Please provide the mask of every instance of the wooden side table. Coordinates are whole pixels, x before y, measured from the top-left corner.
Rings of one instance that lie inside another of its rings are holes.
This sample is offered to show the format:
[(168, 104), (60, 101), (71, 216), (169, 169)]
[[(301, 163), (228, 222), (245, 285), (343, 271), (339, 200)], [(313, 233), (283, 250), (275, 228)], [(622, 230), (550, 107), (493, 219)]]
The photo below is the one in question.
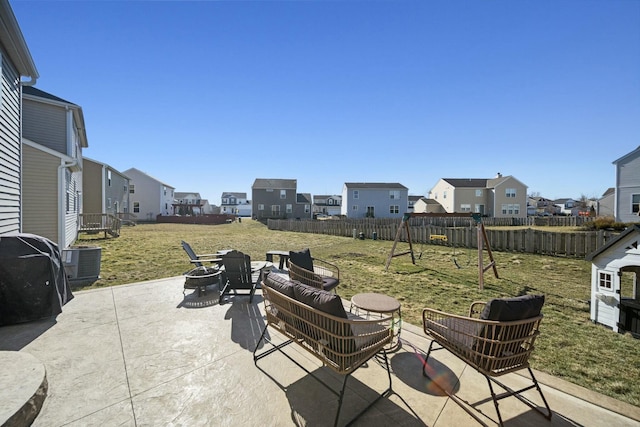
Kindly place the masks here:
[(387, 349), (393, 351), (399, 349), (400, 345), (400, 336), (402, 323), (401, 312), (401, 304), (397, 299), (383, 294), (375, 293), (362, 293), (354, 295), (351, 299), (351, 304), (350, 311), (358, 315), (360, 310), (367, 312), (367, 317), (374, 313), (381, 315), (392, 315), (392, 326), (394, 338), (389, 349)]
[(266, 260), (270, 262), (273, 262), (273, 256), (278, 254), (279, 258), (279, 270), (283, 270), (286, 265), (287, 265), (287, 261), (289, 258), (289, 251), (275, 250), (271, 250), (267, 252), (266, 253)]

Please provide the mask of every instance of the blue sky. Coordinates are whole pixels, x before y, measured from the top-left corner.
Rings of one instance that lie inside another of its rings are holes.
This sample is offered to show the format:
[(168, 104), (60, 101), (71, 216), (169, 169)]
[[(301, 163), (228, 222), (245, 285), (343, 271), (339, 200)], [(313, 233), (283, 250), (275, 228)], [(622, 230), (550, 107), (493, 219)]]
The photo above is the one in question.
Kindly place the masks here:
[(340, 194), (344, 182), (398, 182), (409, 188), (409, 194), (426, 195), (440, 178), (491, 178), (498, 172), (516, 177), (533, 192), (549, 198), (599, 196), (616, 182), (612, 162), (640, 146), (640, 0), (526, 0), (252, 1), (48, 1), (14, 0), (10, 2), (40, 74), (36, 87), (82, 106), (89, 144), (83, 155), (109, 164), (122, 172), (133, 166), (183, 191), (196, 191), (218, 205), (222, 191), (250, 192), (255, 178), (297, 179), (299, 193)]

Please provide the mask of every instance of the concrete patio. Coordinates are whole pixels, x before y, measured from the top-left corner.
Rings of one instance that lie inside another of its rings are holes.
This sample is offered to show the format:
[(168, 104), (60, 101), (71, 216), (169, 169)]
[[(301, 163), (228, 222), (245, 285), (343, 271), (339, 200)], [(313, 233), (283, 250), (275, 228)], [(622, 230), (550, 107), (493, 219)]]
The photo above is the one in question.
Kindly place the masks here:
[[(262, 298), (259, 291), (250, 305), (247, 296), (233, 296), (224, 304), (218, 305), (218, 291), (212, 287), (200, 298), (190, 291), (183, 297), (183, 276), (104, 289), (78, 292), (56, 319), (0, 327), (0, 425), (9, 420), (20, 422), (20, 416), (11, 418), (21, 408), (28, 418), (30, 398), (35, 407), (46, 389), (46, 397), (33, 426), (330, 426), (338, 406), (336, 397), (311, 376), (277, 352), (254, 364), (252, 353), (264, 326)], [(401, 336), (403, 347), (390, 355), (394, 393), (380, 400), (353, 425), (360, 426), (437, 426), (497, 425), (497, 418), (485, 378), (444, 350), (433, 352), (429, 365), (436, 381), (465, 405), (466, 409), (421, 375), (422, 360), (429, 343), (420, 328), (404, 323)], [(640, 421), (640, 408), (598, 394), (536, 371), (553, 414), (550, 422), (514, 398), (502, 399), (500, 406), (506, 426), (637, 426)], [(349, 379), (341, 419), (342, 425), (385, 388), (386, 372), (373, 359)], [(341, 383), (338, 377), (294, 345), (285, 350), (306, 367), (338, 388)], [(519, 374), (510, 374), (502, 379), (515, 388), (526, 383)], [(536, 392), (525, 393), (538, 405), (543, 405)]]

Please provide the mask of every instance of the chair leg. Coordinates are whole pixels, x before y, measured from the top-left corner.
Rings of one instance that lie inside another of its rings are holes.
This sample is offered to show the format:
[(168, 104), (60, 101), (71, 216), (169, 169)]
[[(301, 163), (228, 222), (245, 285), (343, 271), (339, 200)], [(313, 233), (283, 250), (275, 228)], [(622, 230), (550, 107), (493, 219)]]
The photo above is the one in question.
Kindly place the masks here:
[(422, 372), (423, 376), (428, 378), (429, 377), (426, 371), (427, 363), (429, 356), (432, 350), (432, 348), (435, 342), (435, 340), (432, 340), (431, 342), (428, 350), (423, 363), (423, 367)]
[[(499, 408), (498, 400), (511, 396), (515, 397), (529, 407), (544, 417), (548, 420), (551, 420), (552, 412), (535, 376), (530, 367), (527, 367), (533, 384), (518, 390), (513, 390), (497, 380), (486, 375), (485, 376), (488, 382), (490, 390), (499, 421), (499, 425), (503, 427), (503, 422)], [(546, 414), (534, 403), (520, 394), (523, 392), (534, 388), (537, 390), (546, 408)], [(497, 384), (507, 392), (506, 394), (498, 396), (494, 391), (492, 384), (493, 383)]]

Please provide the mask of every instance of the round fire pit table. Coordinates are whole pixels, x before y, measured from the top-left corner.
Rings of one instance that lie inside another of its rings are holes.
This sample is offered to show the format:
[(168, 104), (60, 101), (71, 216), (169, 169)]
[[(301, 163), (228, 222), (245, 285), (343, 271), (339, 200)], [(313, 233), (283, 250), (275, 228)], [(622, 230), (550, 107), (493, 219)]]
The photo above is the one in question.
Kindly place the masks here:
[(377, 314), (381, 316), (390, 314), (392, 318), (393, 340), (388, 350), (393, 351), (399, 349), (400, 345), (399, 337), (401, 332), (402, 321), (401, 316), (401, 304), (397, 299), (383, 294), (375, 293), (361, 293), (354, 295), (351, 299), (351, 305), (350, 310), (352, 313), (360, 315), (361, 310), (365, 312), (368, 319), (372, 313)]

